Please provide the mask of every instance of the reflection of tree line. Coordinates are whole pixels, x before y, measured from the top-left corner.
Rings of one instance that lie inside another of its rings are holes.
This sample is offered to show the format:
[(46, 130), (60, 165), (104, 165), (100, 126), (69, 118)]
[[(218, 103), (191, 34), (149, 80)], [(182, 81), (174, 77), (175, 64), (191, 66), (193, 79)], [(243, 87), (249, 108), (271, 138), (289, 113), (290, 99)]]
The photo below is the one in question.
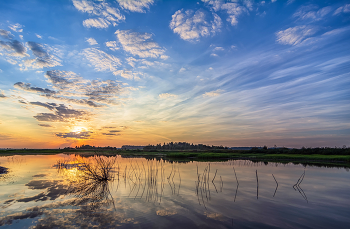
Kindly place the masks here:
[[(196, 187), (196, 191), (195, 191), (197, 196), (199, 205), (203, 205), (207, 210), (205, 203), (205, 199), (208, 203), (210, 199), (211, 201), (210, 188), (210, 184), (209, 180), (210, 174), (210, 162), (204, 169), (202, 174), (200, 174), (198, 170), (198, 165), (197, 168), (197, 181), (195, 181)], [(307, 196), (303, 190), (300, 186), (305, 176), (305, 169), (303, 173), (301, 176), (298, 180), (296, 184), (293, 185), (294, 190), (299, 192), (306, 201), (307, 203), (308, 201)], [(236, 172), (234, 167), (233, 166), (233, 171), (235, 176), (237, 185), (234, 198), (234, 202), (236, 201), (239, 185), (239, 183)], [(258, 200), (259, 194), (259, 187), (258, 170), (256, 170), (256, 174), (257, 190), (256, 195)], [(211, 182), (213, 187), (215, 188), (216, 193), (218, 193), (218, 190), (216, 186), (214, 181), (216, 177), (218, 170), (217, 168), (214, 175), (214, 176)], [(276, 187), (274, 192), (273, 197), (275, 197), (278, 187), (278, 183), (274, 175), (272, 174), (273, 179), (276, 183)], [(221, 176), (220, 177), (220, 192), (222, 192), (223, 185), (224, 183)]]

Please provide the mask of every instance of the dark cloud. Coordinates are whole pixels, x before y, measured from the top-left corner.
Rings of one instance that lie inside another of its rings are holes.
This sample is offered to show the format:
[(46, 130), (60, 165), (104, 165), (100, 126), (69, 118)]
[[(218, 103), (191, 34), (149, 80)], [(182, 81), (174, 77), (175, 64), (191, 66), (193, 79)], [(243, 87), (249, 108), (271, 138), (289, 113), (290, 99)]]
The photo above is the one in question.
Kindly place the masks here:
[(18, 102), (23, 104), (27, 104), (27, 102), (23, 100), (18, 100)]
[(12, 39), (13, 37), (13, 36), (10, 31), (5, 31), (7, 30), (0, 29), (0, 36), (6, 39)]
[(38, 124), (39, 126), (46, 127), (53, 127), (51, 125), (47, 124)]
[(3, 202), (5, 203), (3, 204), (10, 204), (11, 202), (15, 201), (15, 199), (11, 199)]
[(15, 41), (3, 42), (5, 41), (0, 41), (0, 46), (5, 49), (10, 51), (15, 52), (11, 55), (16, 55), (25, 56), (26, 54), (26, 49), (20, 41), (14, 40)]
[(31, 84), (29, 83), (18, 82), (14, 84), (14, 87), (27, 91), (32, 92), (37, 92), (42, 93), (48, 95), (55, 94), (56, 92), (49, 89), (37, 87), (31, 87)]
[(48, 49), (54, 52), (54, 49), (53, 49), (46, 45), (45, 46), (41, 44), (34, 42), (29, 41), (27, 44), (29, 48), (32, 51), (33, 55), (37, 58), (25, 61), (25, 66), (28, 67), (38, 68), (51, 67), (61, 65), (60, 61), (61, 61), (58, 57), (54, 55), (50, 55), (48, 51), (45, 49)]
[(104, 129), (113, 129), (117, 127), (109, 126), (105, 126), (101, 128)]
[(58, 198), (60, 196), (67, 193), (67, 187), (63, 185), (61, 181), (59, 180), (31, 180), (30, 182), (25, 185), (30, 189), (36, 190), (39, 189), (46, 189), (46, 192), (39, 193), (39, 194), (32, 197), (23, 198), (16, 200), (19, 202), (43, 201), (48, 200), (54, 200)]
[(44, 177), (48, 175), (46, 174), (37, 174), (35, 175), (31, 176), (33, 177)]
[[(39, 201), (54, 200), (63, 195), (67, 193), (67, 187), (61, 184), (57, 184), (57, 181), (51, 181), (43, 180), (36, 184), (31, 184), (35, 186), (31, 186), (28, 188), (35, 189), (47, 189), (47, 191), (46, 192), (42, 192), (34, 196), (18, 199), (15, 201), (20, 202), (30, 202), (35, 201), (35, 202)], [(34, 182), (33, 180), (29, 183)], [(28, 184), (25, 185), (29, 186)]]
[[(116, 134), (122, 131), (118, 130), (109, 130), (109, 132), (107, 133), (102, 133), (103, 135), (112, 136), (117, 136), (121, 134)], [(114, 127), (106, 127), (109, 128), (116, 128)]]
[(8, 172), (8, 169), (4, 167), (1, 167), (0, 165), (0, 174), (4, 174)]
[(88, 105), (88, 106), (97, 108), (98, 107), (104, 107), (104, 105), (101, 105), (94, 102), (90, 100), (86, 99), (73, 99), (57, 96), (52, 96), (52, 98), (53, 98), (64, 101), (72, 103), (75, 103), (81, 105)]
[(57, 105), (58, 104), (53, 103), (49, 103), (35, 102), (30, 102), (31, 105), (41, 106), (46, 108), (50, 110), (54, 110)]
[[(85, 80), (73, 72), (61, 71), (56, 70), (46, 71), (45, 77), (48, 79), (47, 81), (52, 84), (53, 88), (57, 90), (61, 94), (54, 96), (55, 99), (59, 99), (65, 101), (82, 105), (87, 105), (91, 107), (102, 107), (106, 106), (97, 103), (113, 104), (114, 102), (112, 100), (120, 90), (119, 84), (113, 81), (93, 81)], [(89, 97), (86, 99), (77, 99), (67, 98), (67, 93), (69, 96), (82, 97)]]
[(47, 103), (48, 107), (52, 106), (52, 111), (53, 109), (54, 113), (40, 113), (33, 118), (35, 118), (39, 121), (60, 122), (64, 122), (80, 120), (87, 120), (90, 118), (88, 117), (89, 113), (88, 112), (81, 110), (70, 109), (63, 104), (55, 105), (57, 106), (51, 105), (55, 103)]
[(104, 102), (109, 103), (113, 102), (109, 99), (119, 94), (120, 90), (120, 86), (116, 82), (108, 80), (108, 81), (103, 82), (103, 84), (100, 83), (95, 81), (92, 82), (90, 87), (86, 91), (85, 95), (89, 97), (89, 101), (90, 100), (98, 102)]
[(103, 135), (112, 136), (116, 136), (120, 134), (108, 133), (102, 133)]
[(32, 180), (28, 183), (24, 185), (27, 186), (31, 189), (45, 189), (52, 186), (56, 186), (54, 185), (58, 182), (57, 181), (45, 180)]
[(35, 201), (39, 201), (39, 200), (43, 201), (47, 200), (46, 196), (43, 191), (42, 193), (40, 193), (34, 196), (30, 197), (23, 198), (19, 199), (17, 199), (17, 202), (26, 202), (24, 203)]
[(48, 62), (50, 59), (50, 57), (48, 53), (44, 50), (42, 45), (38, 43), (29, 41), (27, 44), (30, 49), (33, 53), (38, 59), (36, 59), (40, 62)]
[(61, 88), (59, 89), (64, 89), (71, 84), (73, 84), (73, 82), (71, 82), (64, 77), (67, 74), (64, 74), (65, 72), (54, 70), (50, 71), (47, 71), (45, 75), (45, 76), (48, 80), (51, 83), (56, 87)]
[(56, 136), (63, 138), (69, 138), (86, 139), (88, 138), (92, 135), (89, 135), (93, 132), (87, 131), (83, 132), (77, 132), (61, 133), (57, 133)]
[(8, 98), (2, 93), (0, 93), (0, 98)]

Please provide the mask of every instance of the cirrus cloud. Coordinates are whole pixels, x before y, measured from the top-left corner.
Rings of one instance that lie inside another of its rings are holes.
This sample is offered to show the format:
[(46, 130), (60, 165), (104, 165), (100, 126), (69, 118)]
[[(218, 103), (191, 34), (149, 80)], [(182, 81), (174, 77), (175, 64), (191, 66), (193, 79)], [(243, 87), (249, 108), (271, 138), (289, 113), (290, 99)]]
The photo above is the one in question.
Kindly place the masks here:
[(285, 30), (282, 30), (276, 33), (277, 38), (277, 42), (282, 44), (297, 45), (299, 44), (306, 39), (306, 38), (311, 36), (317, 32), (316, 28), (311, 26), (294, 26), (296, 27), (292, 27)]

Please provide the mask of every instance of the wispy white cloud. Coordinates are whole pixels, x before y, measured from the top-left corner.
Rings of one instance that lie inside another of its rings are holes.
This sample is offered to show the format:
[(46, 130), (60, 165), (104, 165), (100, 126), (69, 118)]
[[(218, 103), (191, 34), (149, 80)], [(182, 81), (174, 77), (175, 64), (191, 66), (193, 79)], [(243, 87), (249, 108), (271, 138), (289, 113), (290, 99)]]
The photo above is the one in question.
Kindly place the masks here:
[(309, 26), (294, 26), (296, 27), (292, 27), (285, 30), (282, 30), (276, 33), (277, 38), (277, 42), (283, 44), (296, 45), (300, 43), (306, 38), (311, 36), (316, 33), (317, 29), (315, 27)]
[(224, 48), (222, 47), (216, 47), (212, 50), (215, 51), (224, 51)]
[(179, 73), (181, 73), (187, 70), (185, 69), (187, 68), (182, 67), (179, 71)]
[(130, 70), (124, 69), (126, 70), (118, 70), (112, 73), (115, 75), (119, 75), (124, 78), (130, 80), (140, 80), (143, 75), (144, 77), (144, 73), (140, 72), (134, 72)]
[(224, 92), (224, 90), (218, 89), (217, 90), (204, 93), (203, 96), (204, 97), (214, 97), (218, 96)]
[(207, 20), (208, 16), (206, 14), (204, 10), (198, 10), (195, 12), (191, 10), (184, 11), (183, 9), (175, 12), (169, 25), (173, 32), (179, 34), (183, 40), (194, 41), (199, 41), (200, 37), (204, 37), (212, 35), (220, 31), (222, 24), (221, 18), (215, 13), (212, 13), (213, 18), (212, 22)]
[(100, 71), (112, 71), (110, 72), (116, 71), (118, 66), (121, 64), (120, 60), (116, 57), (112, 55), (106, 53), (98, 49), (94, 48), (86, 48), (82, 53), (90, 62), (95, 68), (95, 70)]
[(277, 79), (289, 76), (294, 76), (301, 73), (299, 72), (302, 72), (306, 70), (306, 69), (312, 67), (309, 65), (306, 65), (302, 66), (296, 66), (287, 68), (273, 72), (268, 78), (275, 79)]
[(308, 6), (303, 6), (298, 9), (293, 15), (293, 17), (297, 18), (299, 20), (305, 20), (318, 21), (322, 19), (328, 14), (331, 12), (332, 8), (331, 6), (320, 8), (322, 9), (316, 10), (319, 8), (315, 5), (306, 5)]
[(15, 32), (23, 32), (23, 28), (24, 26), (18, 23), (14, 24), (13, 24), (9, 26), (8, 27)]
[(102, 18), (93, 19), (91, 18), (89, 19), (87, 19), (83, 21), (83, 25), (88, 28), (89, 28), (93, 27), (102, 29), (103, 28), (108, 28), (108, 27), (111, 23), (109, 21)]
[(150, 4), (151, 6), (154, 2), (154, 0), (117, 0), (119, 4), (123, 9), (128, 10), (134, 12), (145, 13), (148, 8), (149, 10)]
[(107, 41), (109, 42), (105, 42), (106, 48), (107, 46), (110, 50), (115, 51), (119, 50), (120, 48), (118, 46), (116, 41)]
[(97, 45), (98, 44), (96, 40), (93, 38), (86, 38), (86, 41), (91, 45)]
[(345, 4), (345, 5), (340, 7), (336, 9), (333, 15), (336, 15), (342, 13), (350, 13), (350, 4)]
[(227, 21), (231, 23), (231, 25), (237, 25), (238, 23), (238, 18), (242, 13), (247, 12), (248, 12), (246, 8), (245, 7), (240, 5), (236, 3), (225, 3), (227, 4), (223, 4), (221, 7), (222, 10), (226, 10), (227, 14), (229, 15), (227, 19)]
[(211, 53), (210, 56), (217, 57), (218, 57), (218, 55), (214, 53)]
[(164, 99), (178, 98), (177, 97), (177, 95), (169, 93), (161, 93), (163, 94), (159, 94), (159, 98)]
[(167, 65), (158, 61), (149, 61), (145, 59), (137, 59), (133, 57), (128, 57), (126, 59), (129, 65), (133, 67), (134, 68), (143, 68), (143, 69), (147, 68), (151, 66), (163, 66)]
[(115, 33), (124, 50), (134, 55), (136, 55), (142, 58), (158, 58), (165, 59), (169, 58), (165, 55), (164, 56), (165, 50), (165, 49), (160, 47), (157, 43), (152, 40), (152, 35), (147, 33), (143, 33), (133, 32), (130, 30), (117, 30)]
[(42, 39), (42, 36), (38, 34), (35, 34), (37, 38)]
[(125, 16), (120, 13), (119, 9), (110, 6), (110, 4), (106, 2), (95, 2), (83, 0), (73, 0), (73, 4), (79, 11), (88, 13), (91, 15), (97, 16), (97, 18), (90, 18), (83, 21), (84, 26), (89, 28), (93, 27), (98, 28), (106, 28), (110, 26), (111, 25), (116, 26), (121, 22), (125, 21)]

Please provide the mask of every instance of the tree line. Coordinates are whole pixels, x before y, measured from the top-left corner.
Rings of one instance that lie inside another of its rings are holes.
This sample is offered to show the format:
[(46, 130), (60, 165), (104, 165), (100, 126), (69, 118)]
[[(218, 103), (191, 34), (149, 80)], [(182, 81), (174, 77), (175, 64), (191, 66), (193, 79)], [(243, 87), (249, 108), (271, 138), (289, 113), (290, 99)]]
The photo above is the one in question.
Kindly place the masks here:
[(212, 145), (212, 146), (201, 144), (196, 144), (184, 142), (170, 142), (168, 143), (163, 143), (163, 145), (160, 143), (156, 145), (152, 145), (150, 144), (144, 147), (143, 149), (144, 151), (159, 150), (211, 150), (224, 149), (228, 149), (228, 148), (221, 145), (222, 146), (216, 146)]

